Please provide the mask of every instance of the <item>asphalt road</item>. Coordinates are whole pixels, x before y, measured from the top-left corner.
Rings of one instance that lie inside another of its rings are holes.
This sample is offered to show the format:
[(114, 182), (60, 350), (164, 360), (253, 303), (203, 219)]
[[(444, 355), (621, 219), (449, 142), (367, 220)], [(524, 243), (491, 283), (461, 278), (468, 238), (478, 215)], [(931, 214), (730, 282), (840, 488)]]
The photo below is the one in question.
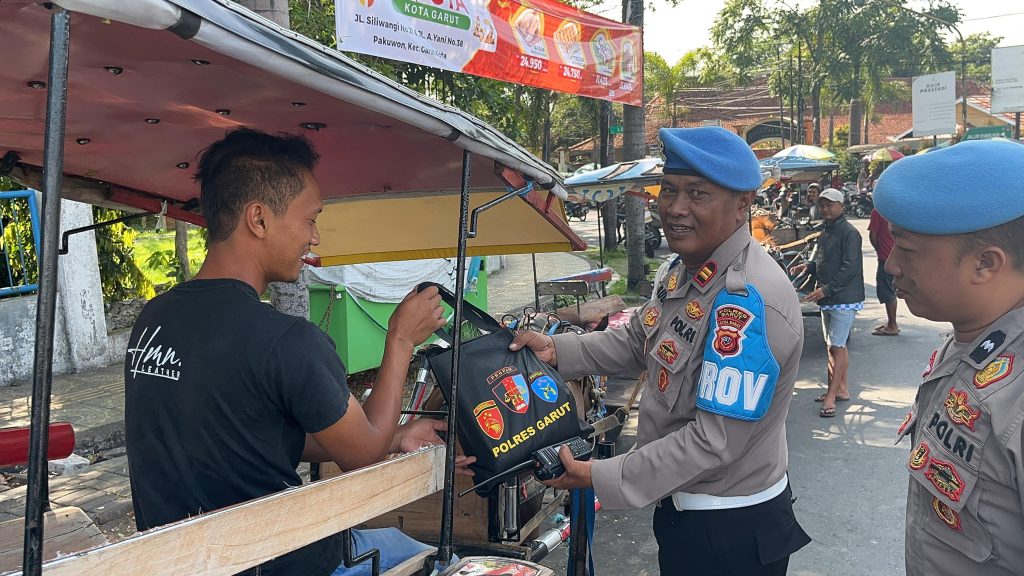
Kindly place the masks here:
[[(871, 331), (885, 316), (884, 308), (874, 298), (875, 253), (867, 240), (867, 220), (852, 219), (864, 238), (864, 264), (867, 302), (857, 318), (849, 345), (851, 360), (849, 375), (852, 401), (838, 404), (839, 414), (829, 420), (818, 417), (820, 405), (812, 401), (824, 388), (826, 379), (825, 354), (819, 318), (805, 317), (805, 346), (788, 421), (789, 470), (797, 518), (814, 541), (791, 558), (789, 574), (801, 576), (848, 576), (870, 574), (892, 576), (903, 575), (903, 530), (907, 474), (904, 467), (910, 448), (907, 441), (894, 446), (895, 432), (912, 403), (922, 369), (948, 326), (912, 317), (900, 303), (899, 318), (902, 333), (895, 337), (872, 336)], [(599, 512), (593, 549), (599, 575), (658, 575), (657, 546), (651, 531), (652, 507), (641, 510)], [(597, 239), (593, 212), (587, 223), (571, 223), (583, 237)], [(543, 563), (564, 574), (565, 548), (556, 551)], [(633, 443), (633, 431), (627, 427), (619, 441), (620, 452)], [(684, 566), (676, 574), (686, 575)]]

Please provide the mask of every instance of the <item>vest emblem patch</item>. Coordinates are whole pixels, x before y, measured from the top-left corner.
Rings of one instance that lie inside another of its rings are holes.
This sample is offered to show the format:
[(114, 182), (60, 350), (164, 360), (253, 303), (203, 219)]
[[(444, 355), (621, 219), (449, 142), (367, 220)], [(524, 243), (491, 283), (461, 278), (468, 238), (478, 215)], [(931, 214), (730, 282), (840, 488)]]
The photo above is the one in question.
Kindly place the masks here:
[(925, 476), (940, 492), (948, 497), (955, 502), (959, 502), (961, 495), (965, 489), (965, 485), (953, 466), (950, 464), (933, 458), (925, 475)]
[(963, 425), (973, 431), (975, 430), (974, 422), (980, 417), (980, 411), (972, 409), (967, 402), (967, 391), (957, 391), (954, 387), (950, 387), (949, 394), (945, 402), (945, 407), (948, 415), (951, 421), (956, 424)]
[(679, 281), (679, 273), (677, 272), (671, 275), (668, 280), (667, 289), (669, 292), (673, 291), (678, 287)]
[(671, 339), (664, 339), (658, 346), (656, 352), (657, 356), (669, 365), (673, 365), (678, 360), (679, 356), (675, 341)]
[(932, 372), (937, 354), (938, 350), (937, 349), (932, 352), (925, 368), (922, 373), (922, 378), (926, 377)]
[(898, 435), (902, 436), (907, 428), (911, 422), (913, 418), (913, 410), (908, 411), (897, 432)]
[(1000, 355), (983, 369), (975, 375), (974, 382), (976, 388), (982, 389), (993, 383), (1002, 379), (1011, 373), (1014, 359), (1013, 355)]
[(669, 382), (669, 378), (667, 370), (665, 368), (661, 368), (659, 372), (658, 379), (658, 389), (663, 392), (667, 389)]

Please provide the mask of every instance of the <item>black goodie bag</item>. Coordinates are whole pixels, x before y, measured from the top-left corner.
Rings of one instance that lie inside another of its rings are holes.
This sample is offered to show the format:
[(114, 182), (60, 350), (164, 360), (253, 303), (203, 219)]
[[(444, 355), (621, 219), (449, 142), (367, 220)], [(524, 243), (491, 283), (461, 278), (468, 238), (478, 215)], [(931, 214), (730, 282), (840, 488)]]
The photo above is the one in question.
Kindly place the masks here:
[[(471, 468), (476, 474), (473, 482), (482, 483), (531, 460), (533, 452), (545, 447), (563, 442), (575, 436), (586, 438), (593, 429), (582, 420), (573, 395), (558, 372), (541, 360), (528, 347), (515, 352), (507, 350), (515, 335), (484, 311), (463, 300), (463, 318), (482, 331), (484, 335), (462, 343), (460, 351), (460, 385), (458, 391), (458, 437), (465, 453), (478, 458)], [(425, 351), (431, 371), (446, 400), (450, 402), (452, 354), (451, 348), (430, 348)], [(454, 308), (455, 296), (444, 287), (433, 283), (424, 283), (438, 288), (443, 300)], [(436, 333), (451, 344), (453, 338), (442, 329)], [(497, 482), (481, 487), (477, 492), (486, 494)]]

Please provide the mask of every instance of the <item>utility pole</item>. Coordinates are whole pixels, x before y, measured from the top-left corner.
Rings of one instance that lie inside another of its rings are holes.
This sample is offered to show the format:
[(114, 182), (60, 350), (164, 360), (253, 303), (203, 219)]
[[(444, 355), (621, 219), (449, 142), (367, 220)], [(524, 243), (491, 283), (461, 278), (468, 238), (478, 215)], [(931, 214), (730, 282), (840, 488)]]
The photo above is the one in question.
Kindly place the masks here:
[[(604, 248), (605, 252), (617, 251), (618, 246), (617, 199), (601, 203), (601, 213), (602, 223), (605, 231), (604, 240)], [(609, 127), (612, 111), (610, 102), (603, 99), (600, 103), (599, 120), (599, 157), (598, 161), (602, 167), (612, 164), (609, 140)]]
[[(625, 206), (628, 265), (627, 270), (627, 290), (634, 291), (641, 282), (646, 280), (645, 261), (645, 231), (644, 214), (647, 202), (645, 197), (626, 195)], [(623, 160), (637, 160), (645, 156), (645, 123), (643, 102), (640, 106), (623, 105)], [(623, 21), (630, 25), (643, 28), (644, 0), (623, 0)], [(642, 70), (642, 63), (638, 68)]]

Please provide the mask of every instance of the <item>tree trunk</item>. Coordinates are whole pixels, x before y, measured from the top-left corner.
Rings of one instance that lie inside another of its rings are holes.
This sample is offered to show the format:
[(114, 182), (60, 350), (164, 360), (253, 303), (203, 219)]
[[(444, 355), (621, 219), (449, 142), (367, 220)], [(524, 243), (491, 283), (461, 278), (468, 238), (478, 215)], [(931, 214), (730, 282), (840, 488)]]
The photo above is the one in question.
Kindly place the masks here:
[[(627, 248), (628, 261), (627, 272), (627, 289), (634, 292), (639, 284), (646, 279), (645, 263), (644, 218), (646, 207), (646, 199), (633, 195), (627, 195), (625, 204), (626, 208)], [(623, 114), (623, 161), (640, 159), (644, 157), (645, 140), (645, 123), (643, 106), (624, 105)], [(624, 21), (633, 26), (643, 27), (644, 0), (623, 0)]]
[[(601, 209), (601, 216), (603, 220), (604, 238), (604, 250), (609, 252), (618, 250), (617, 201), (605, 201)], [(601, 167), (611, 165), (609, 139), (609, 127), (611, 112), (611, 104), (607, 101), (601, 101), (599, 108), (599, 161)]]
[(850, 100), (849, 125), (849, 132), (848, 145), (851, 146), (861, 144), (862, 112), (862, 102), (858, 97)]
[[(272, 306), (285, 313), (309, 319), (309, 311), (308, 282), (304, 266), (303, 270), (298, 280), (294, 283), (270, 283), (269, 288)], [(288, 0), (238, 0), (238, 3), (285, 28), (290, 28)]]
[(821, 124), (821, 112), (820, 108), (821, 88), (820, 82), (815, 81), (811, 90), (811, 100), (813, 124), (813, 144), (820, 147), (822, 145)]
[(178, 263), (179, 277), (180, 281), (185, 281), (191, 278), (190, 266), (188, 252), (188, 233), (189, 225), (187, 222), (175, 220), (175, 256)]

